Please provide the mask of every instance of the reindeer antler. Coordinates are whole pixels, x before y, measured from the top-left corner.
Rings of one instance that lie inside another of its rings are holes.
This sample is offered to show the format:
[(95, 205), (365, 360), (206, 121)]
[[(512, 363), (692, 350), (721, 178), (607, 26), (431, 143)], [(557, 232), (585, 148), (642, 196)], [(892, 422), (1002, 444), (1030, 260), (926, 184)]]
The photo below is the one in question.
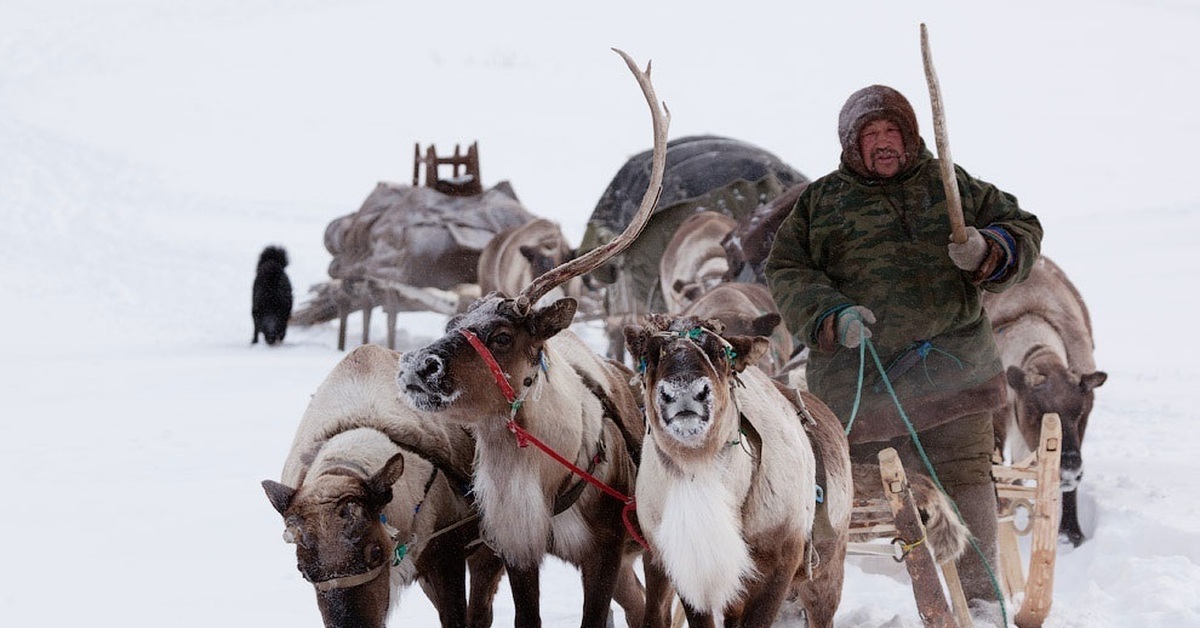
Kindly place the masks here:
[(654, 136), (652, 167), (649, 185), (634, 217), (624, 231), (612, 241), (583, 255), (550, 270), (538, 277), (516, 297), (514, 308), (519, 316), (527, 315), (533, 304), (552, 289), (570, 280), (593, 270), (623, 251), (633, 242), (645, 227), (659, 199), (665, 167), (667, 137), (670, 118), (670, 113), (664, 101), (661, 107), (650, 79), (651, 64), (642, 72), (631, 57), (622, 50), (613, 48), (624, 60), (638, 82), (651, 110)]

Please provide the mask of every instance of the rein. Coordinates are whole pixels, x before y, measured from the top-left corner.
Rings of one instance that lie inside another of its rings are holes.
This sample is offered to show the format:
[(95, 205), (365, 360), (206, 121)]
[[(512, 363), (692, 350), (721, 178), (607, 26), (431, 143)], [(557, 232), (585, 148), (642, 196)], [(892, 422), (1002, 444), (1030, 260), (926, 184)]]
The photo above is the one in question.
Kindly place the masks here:
[(362, 585), (372, 581), (379, 577), (387, 565), (385, 560), (385, 562), (363, 573), (355, 575), (340, 577), (336, 577), (321, 581), (310, 581), (318, 592), (327, 592), (333, 590), (350, 588)]
[[(627, 530), (632, 538), (645, 549), (649, 551), (649, 546), (633, 524), (631, 514), (636, 511), (636, 502), (634, 497), (625, 495), (601, 481), (590, 473), (580, 468), (544, 443), (516, 422), (516, 415), (524, 403), (524, 396), (518, 398), (502, 369), (488, 348), (473, 332), (465, 328), (459, 331), (480, 356), (488, 367), (494, 379), (510, 406), (510, 416), (506, 426), (514, 435), (519, 447), (524, 448), (532, 444), (578, 476), (603, 492), (623, 503), (622, 518)], [(526, 394), (530, 388), (525, 388)]]

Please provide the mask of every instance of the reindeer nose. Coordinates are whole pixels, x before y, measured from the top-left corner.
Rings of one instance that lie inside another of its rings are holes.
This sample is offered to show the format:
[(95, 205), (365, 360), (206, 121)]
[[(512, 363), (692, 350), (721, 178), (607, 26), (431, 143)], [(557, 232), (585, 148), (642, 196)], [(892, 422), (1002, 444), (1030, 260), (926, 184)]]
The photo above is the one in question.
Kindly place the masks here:
[(428, 379), (442, 374), (443, 370), (443, 362), (438, 356), (430, 354), (423, 359), (420, 365), (416, 370), (417, 374), (423, 379)]

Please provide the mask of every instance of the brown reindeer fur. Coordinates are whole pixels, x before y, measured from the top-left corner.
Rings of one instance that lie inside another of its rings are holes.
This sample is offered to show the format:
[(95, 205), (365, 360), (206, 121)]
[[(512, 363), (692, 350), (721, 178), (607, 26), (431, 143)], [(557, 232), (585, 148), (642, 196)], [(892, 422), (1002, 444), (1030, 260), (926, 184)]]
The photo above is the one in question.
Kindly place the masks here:
[(1107, 374), (1096, 370), (1090, 317), (1081, 295), (1062, 270), (1048, 258), (1042, 257), (1033, 267), (1027, 280), (1002, 293), (985, 295), (984, 306), (991, 320), (1009, 386), (1008, 404), (993, 415), (997, 449), (1003, 454), (1007, 446), (1014, 460), (1020, 460), (1038, 447), (1043, 417), (1046, 413), (1058, 413), (1062, 424), (1061, 469), (1063, 505), (1059, 531), (1076, 546), (1084, 540), (1076, 512), (1077, 487), (1083, 473), (1081, 447), (1094, 401), (1094, 389), (1106, 382)]
[[(478, 270), (480, 294), (487, 294), (494, 291), (510, 297), (515, 296), (537, 276), (570, 259), (573, 254), (558, 224), (549, 220), (538, 218), (524, 224), (508, 228), (494, 236), (484, 248), (479, 259)], [(583, 281), (575, 277), (563, 287), (556, 289), (542, 301), (548, 303), (562, 296), (579, 297), (583, 292)]]
[(393, 385), (399, 353), (367, 344), (349, 353), (329, 374), (313, 396), (299, 426), (280, 481), (263, 481), (268, 498), (285, 520), (285, 538), (297, 544), (298, 566), (307, 579), (314, 582), (368, 572), (374, 565), (391, 565), (395, 543), (410, 543), (407, 557), (397, 566), (385, 567), (380, 576), (361, 585), (315, 593), (326, 627), (382, 628), (402, 589), (416, 579), (437, 608), (443, 626), (490, 626), (492, 619), (491, 604), (502, 573), (502, 563), (486, 547), (471, 554), (472, 592), (469, 611), (464, 584), (468, 542), (478, 535), (478, 526), (471, 523), (425, 542), (434, 532), (470, 517), (474, 511), (457, 484), (469, 474), (473, 446), (468, 435), (460, 429), (441, 426), (400, 403)]
[[(469, 330), (485, 343), (523, 403), (514, 420), (546, 445), (623, 495), (632, 495), (636, 471), (636, 455), (644, 430), (638, 406), (628, 383), (629, 371), (596, 355), (567, 328), (576, 310), (575, 300), (566, 298), (522, 316), (511, 301), (493, 295), (475, 303), (469, 311), (449, 323), (447, 335), (422, 349), (405, 354), (397, 381), (407, 401), (445, 425), (465, 425), (476, 438), (476, 497), (482, 513), (482, 527), (487, 543), (503, 557), (511, 580), (530, 583), (530, 591), (536, 591), (539, 564), (547, 552), (581, 568), (584, 594), (582, 626), (600, 628), (606, 623), (612, 598), (624, 607), (630, 626), (641, 624), (643, 593), (631, 566), (638, 553), (622, 523), (623, 503), (588, 484), (565, 512), (553, 513), (554, 502), (580, 481), (571, 471), (534, 446), (522, 447), (507, 426), (511, 408), (485, 362), (459, 331)], [(536, 595), (516, 599), (517, 626), (540, 626)]]
[(692, 301), (722, 281), (728, 267), (725, 250), (720, 243), (737, 224), (733, 218), (714, 211), (701, 211), (690, 216), (679, 225), (662, 254), (659, 271), (661, 288), (668, 313), (679, 313)]
[[(656, 315), (646, 325), (625, 327), (628, 351), (643, 365), (644, 406), (649, 427), (637, 484), (639, 519), (652, 551), (645, 565), (647, 581), (647, 626), (666, 626), (662, 599), (672, 586), (684, 602), (690, 626), (711, 625), (713, 614), (724, 614), (726, 626), (758, 627), (771, 625), (787, 598), (797, 598), (807, 611), (809, 626), (831, 626), (840, 599), (852, 494), (848, 445), (837, 418), (817, 398), (783, 388), (754, 365), (769, 344), (765, 337), (723, 335), (720, 321)], [(824, 487), (824, 507), (816, 507), (816, 484)], [(816, 477), (818, 458), (826, 476)], [(823, 531), (822, 538), (814, 538), (814, 528)]]
[(766, 284), (766, 279), (763, 271), (766, 259), (774, 242), (776, 232), (786, 216), (790, 214), (800, 195), (809, 183), (803, 182), (790, 187), (780, 195), (755, 209), (748, 219), (741, 222), (722, 240), (729, 266), (729, 270), (725, 278), (729, 281), (742, 281)]
[(718, 319), (725, 325), (725, 332), (731, 335), (764, 336), (770, 340), (770, 347), (755, 364), (771, 377), (777, 376), (791, 356), (794, 348), (792, 336), (784, 324), (767, 287), (761, 284), (743, 283), (724, 283), (713, 288), (688, 305), (680, 316), (691, 316), (701, 320)]
[[(968, 542), (969, 530), (955, 512), (952, 504), (928, 476), (914, 469), (906, 469), (906, 475), (915, 503), (925, 527), (929, 544), (937, 563), (941, 564), (950, 561), (956, 561), (964, 551)], [(866, 463), (854, 462), (852, 466), (855, 500), (882, 499), (885, 495), (879, 465)]]

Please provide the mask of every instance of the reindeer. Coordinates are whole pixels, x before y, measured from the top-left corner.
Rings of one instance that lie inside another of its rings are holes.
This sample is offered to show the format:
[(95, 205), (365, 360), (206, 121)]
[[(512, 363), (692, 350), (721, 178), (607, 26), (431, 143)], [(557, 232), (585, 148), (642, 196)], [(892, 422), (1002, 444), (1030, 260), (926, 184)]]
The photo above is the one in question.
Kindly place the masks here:
[(659, 277), (662, 292), (668, 313), (678, 313), (702, 294), (721, 282), (728, 269), (728, 263), (722, 241), (735, 227), (737, 223), (733, 218), (714, 211), (700, 211), (690, 216), (681, 223), (668, 243), (660, 258)]
[(722, 241), (726, 254), (729, 269), (725, 278), (729, 281), (757, 282), (766, 285), (764, 270), (766, 259), (774, 242), (776, 232), (784, 219), (790, 214), (800, 195), (809, 183), (805, 181), (791, 186), (780, 195), (756, 208), (749, 218), (739, 223)]
[(1094, 345), (1090, 317), (1079, 291), (1055, 263), (1043, 256), (1034, 265), (1025, 281), (1001, 293), (985, 293), (984, 306), (990, 318), (1010, 389), (1007, 405), (994, 415), (997, 450), (1002, 454), (1007, 443), (1015, 460), (1021, 460), (1038, 447), (1043, 414), (1058, 413), (1062, 426), (1061, 463), (1062, 516), (1060, 520), (1060, 534), (1077, 547), (1084, 539), (1077, 515), (1077, 490), (1083, 475), (1081, 446), (1094, 400), (1094, 389), (1105, 383), (1108, 374), (1096, 370), (1093, 354)]
[(768, 337), (770, 346), (756, 364), (761, 369), (771, 377), (783, 374), (783, 368), (792, 356), (794, 349), (792, 336), (785, 326), (767, 287), (757, 283), (723, 283), (712, 288), (684, 308), (680, 315), (694, 317), (701, 320), (718, 319), (722, 322), (727, 333), (735, 335)]
[[(444, 421), (467, 426), (476, 439), (475, 491), (485, 540), (502, 558), (511, 581), (537, 591), (539, 566), (547, 552), (581, 568), (583, 603), (581, 627), (600, 628), (606, 625), (611, 599), (623, 606), (630, 627), (641, 623), (645, 595), (632, 567), (640, 551), (622, 521), (628, 517), (644, 425), (629, 382), (630, 370), (593, 352), (569, 328), (578, 302), (566, 297), (542, 308), (533, 307), (550, 289), (591, 270), (626, 248), (646, 224), (661, 188), (669, 116), (659, 108), (647, 71), (639, 71), (630, 57), (618, 50), (640, 85), (652, 112), (655, 142), (651, 182), (628, 229), (611, 242), (540, 276), (513, 298), (490, 293), (447, 324), (447, 335), (422, 349), (405, 354), (396, 381), (407, 403)], [(514, 596), (516, 626), (540, 626), (539, 601), (536, 595)], [(545, 453), (523, 446), (532, 443), (546, 449)]]
[[(479, 536), (471, 501), (466, 497), (473, 446), (466, 431), (436, 424), (400, 403), (393, 384), (399, 354), (375, 345), (365, 345), (354, 350), (336, 366), (314, 394), (300, 424), (282, 474), (282, 483), (266, 479), (262, 484), (272, 505), (285, 518), (284, 540), (295, 544), (300, 573), (313, 584), (325, 626), (332, 628), (382, 628), (402, 589), (417, 580), (438, 610), (442, 627), (486, 627), (492, 624), (492, 601), (502, 575), (502, 562), (484, 546), (468, 552), (468, 543)], [(465, 588), (465, 563), (469, 560), (472, 575), (469, 609)]]
[(652, 315), (648, 324), (624, 328), (627, 348), (639, 364), (648, 430), (637, 485), (639, 519), (652, 552), (644, 564), (647, 592), (647, 626), (667, 626), (664, 598), (671, 585), (682, 599), (690, 626), (713, 626), (713, 614), (723, 613), (726, 626), (758, 627), (771, 625), (787, 597), (796, 596), (806, 609), (809, 626), (831, 626), (840, 599), (853, 493), (848, 445), (839, 420), (813, 395), (787, 390), (753, 365), (770, 344), (765, 337), (723, 335), (721, 321)]
[[(549, 220), (538, 218), (527, 223), (503, 230), (490, 240), (481, 254), (478, 266), (479, 287), (482, 295), (495, 291), (507, 295), (515, 295), (534, 278), (572, 258), (575, 254), (568, 245), (559, 225)], [(581, 278), (573, 278), (566, 284), (565, 289), (557, 288), (542, 300), (551, 300), (563, 296), (579, 297), (583, 292), (583, 283)]]

